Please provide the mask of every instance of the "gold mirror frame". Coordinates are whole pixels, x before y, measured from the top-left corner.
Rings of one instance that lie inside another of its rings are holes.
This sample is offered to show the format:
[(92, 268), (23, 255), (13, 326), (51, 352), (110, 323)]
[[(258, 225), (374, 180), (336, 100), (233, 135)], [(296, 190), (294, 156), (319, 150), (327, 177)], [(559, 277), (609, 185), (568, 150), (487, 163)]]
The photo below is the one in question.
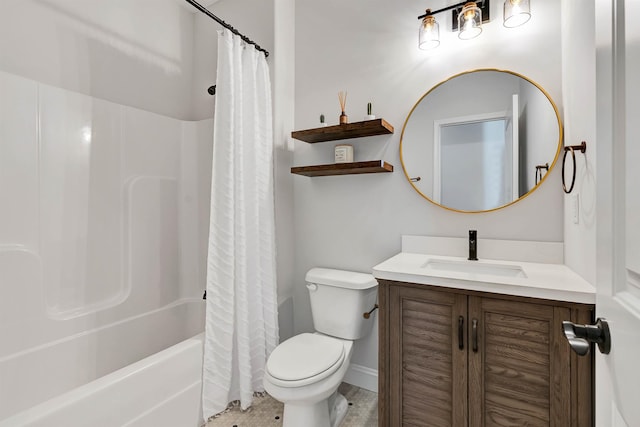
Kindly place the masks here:
[[(455, 74), (435, 85), (421, 97), (419, 98), (410, 111), (405, 120), (401, 134), (399, 148), (400, 160), (405, 177), (414, 190), (424, 198), (435, 205), (450, 211), (461, 213), (484, 213), (496, 211), (512, 205), (526, 198), (542, 185), (550, 174), (557, 162), (562, 149), (563, 139), (563, 126), (557, 106), (546, 90), (534, 81), (523, 75), (513, 71), (494, 68), (480, 68)], [(538, 183), (531, 188), (527, 193), (508, 203), (491, 209), (483, 210), (461, 210), (442, 205), (423, 193), (414, 183), (406, 168), (403, 156), (403, 146), (405, 130), (410, 119), (414, 111), (425, 98), (436, 89), (459, 76), (470, 74), (485, 71), (492, 71), (510, 74), (518, 77), (534, 85), (547, 99), (553, 108), (557, 120), (558, 130), (558, 140), (556, 153), (552, 162), (547, 172)]]

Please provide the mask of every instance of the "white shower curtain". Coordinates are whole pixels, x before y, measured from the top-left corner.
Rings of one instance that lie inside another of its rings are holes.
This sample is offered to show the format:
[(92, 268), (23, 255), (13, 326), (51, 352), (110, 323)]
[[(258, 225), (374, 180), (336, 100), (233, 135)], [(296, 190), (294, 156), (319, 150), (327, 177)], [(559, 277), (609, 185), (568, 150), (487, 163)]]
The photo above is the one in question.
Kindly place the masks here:
[(218, 66), (214, 129), (213, 167), (207, 281), (206, 323), (203, 380), (203, 413), (205, 420), (227, 408), (229, 402), (240, 400), (243, 410), (251, 405), (254, 393), (264, 391), (262, 381), (267, 357), (278, 343), (275, 250), (272, 119), (269, 71), (264, 55), (227, 30), (218, 32)]

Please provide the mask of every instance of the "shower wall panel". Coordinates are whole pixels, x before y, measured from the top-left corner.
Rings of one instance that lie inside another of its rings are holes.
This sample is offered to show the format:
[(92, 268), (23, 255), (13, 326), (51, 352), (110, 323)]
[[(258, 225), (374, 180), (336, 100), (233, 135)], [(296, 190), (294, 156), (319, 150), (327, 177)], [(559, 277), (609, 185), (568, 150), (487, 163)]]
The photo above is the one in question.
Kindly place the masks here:
[(7, 75), (0, 79), (0, 115), (2, 122), (0, 129), (0, 198), (3, 207), (0, 211), (0, 251), (6, 252), (9, 246), (19, 246), (28, 251), (34, 251), (38, 244), (38, 193), (37, 94), (38, 88), (35, 82), (17, 77)]
[[(199, 231), (193, 231), (190, 239), (181, 236), (179, 221), (197, 224), (199, 215), (196, 209), (185, 209), (180, 219), (178, 213), (183, 191), (197, 194), (197, 188), (180, 189), (181, 169), (190, 170), (196, 166), (180, 163), (182, 123), (178, 120), (93, 98), (0, 72), (0, 197), (3, 207), (0, 211), (0, 310), (3, 344), (0, 348), (0, 357), (103, 324), (162, 307), (184, 297), (196, 297), (205, 283), (191, 283), (186, 288), (180, 284), (180, 247), (190, 248), (197, 259), (207, 255), (197, 251)], [(191, 150), (198, 150), (198, 143), (190, 143)], [(197, 177), (191, 184), (199, 185)]]
[(123, 231), (124, 207), (122, 189), (122, 131), (121, 116), (124, 112), (121, 106), (57, 88), (41, 85), (39, 98), (40, 124), (40, 144), (39, 148), (41, 249), (43, 265), (46, 311), (51, 318), (67, 319), (106, 308), (122, 302), (129, 290), (124, 278), (123, 254), (125, 238)]
[[(63, 392), (184, 339), (182, 330), (187, 323), (189, 333), (202, 327), (197, 316), (172, 319), (174, 326), (160, 325), (141, 337), (127, 333), (106, 343), (98, 339), (125, 322), (154, 317), (154, 313), (186, 303), (185, 307), (200, 305), (205, 282), (206, 248), (201, 241), (207, 235), (210, 179), (211, 121), (186, 122), (50, 86), (0, 71), (0, 323), (0, 418)], [(113, 342), (122, 347), (114, 354)]]
[(1, 74), (0, 79), (0, 196), (1, 203), (0, 214), (0, 337), (2, 338), (0, 348), (0, 358), (21, 348), (20, 330), (31, 329), (31, 325), (36, 325), (44, 310), (44, 303), (42, 281), (42, 265), (39, 248), (38, 151), (38, 85), (34, 82), (14, 76)]

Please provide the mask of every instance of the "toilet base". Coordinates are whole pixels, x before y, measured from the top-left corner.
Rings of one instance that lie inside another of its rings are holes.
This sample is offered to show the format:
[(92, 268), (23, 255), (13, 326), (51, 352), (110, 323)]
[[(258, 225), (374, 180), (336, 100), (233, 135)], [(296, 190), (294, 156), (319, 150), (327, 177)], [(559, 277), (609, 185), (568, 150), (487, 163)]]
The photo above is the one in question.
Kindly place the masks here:
[(299, 405), (293, 404), (284, 404), (283, 427), (299, 427), (303, 425), (306, 427), (339, 427), (346, 416), (348, 408), (348, 403), (345, 397), (336, 391), (328, 398), (314, 404)]
[(329, 407), (334, 409), (330, 409), (331, 427), (338, 427), (342, 422), (346, 416), (348, 409), (348, 402), (346, 398), (341, 394), (336, 391), (329, 399)]

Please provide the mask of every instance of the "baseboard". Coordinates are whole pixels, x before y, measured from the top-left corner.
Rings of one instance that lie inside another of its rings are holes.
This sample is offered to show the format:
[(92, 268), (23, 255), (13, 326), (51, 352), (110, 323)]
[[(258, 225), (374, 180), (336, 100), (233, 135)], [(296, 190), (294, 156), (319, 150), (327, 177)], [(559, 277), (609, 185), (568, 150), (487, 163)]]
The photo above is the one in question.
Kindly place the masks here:
[(374, 392), (378, 393), (378, 371), (364, 366), (351, 364), (344, 378), (344, 382)]

